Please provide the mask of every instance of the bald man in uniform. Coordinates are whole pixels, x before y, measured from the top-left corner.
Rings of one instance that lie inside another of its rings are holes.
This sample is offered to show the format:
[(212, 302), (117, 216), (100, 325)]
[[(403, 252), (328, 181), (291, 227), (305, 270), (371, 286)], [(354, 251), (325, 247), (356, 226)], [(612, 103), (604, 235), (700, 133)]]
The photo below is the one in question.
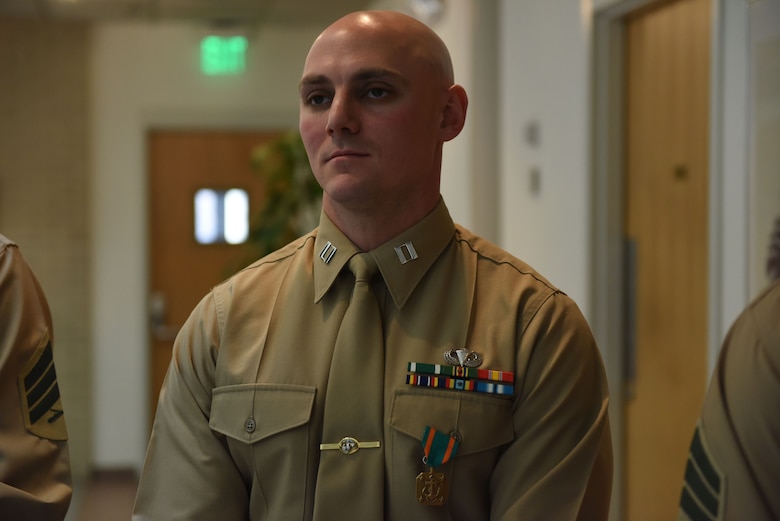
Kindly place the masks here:
[(37, 279), (23, 258), (16, 244), (0, 234), (0, 519), (11, 521), (52, 521), (64, 519), (71, 499), (72, 490), (66, 428), (55, 370), (52, 349), (53, 336), (51, 315), (46, 299)]
[[(443, 143), (454, 139), (465, 125), (467, 94), (454, 80), (450, 56), (443, 42), (424, 24), (397, 12), (370, 11), (350, 14), (336, 21), (315, 40), (305, 62), (300, 87), (300, 132), (316, 179), (324, 191), (319, 227), (219, 284), (196, 307), (175, 341), (173, 359), (163, 387), (134, 510), (134, 520), (469, 520), (606, 520), (613, 474), (607, 386), (602, 360), (587, 323), (573, 301), (526, 264), (453, 222), (439, 192)], [(366, 327), (356, 335), (347, 318)]]

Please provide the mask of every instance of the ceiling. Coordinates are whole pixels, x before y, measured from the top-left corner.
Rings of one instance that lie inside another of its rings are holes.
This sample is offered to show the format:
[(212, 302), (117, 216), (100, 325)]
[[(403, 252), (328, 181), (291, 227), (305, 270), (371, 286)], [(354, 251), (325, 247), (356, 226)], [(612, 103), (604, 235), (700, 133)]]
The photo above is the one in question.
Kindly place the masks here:
[(367, 8), (372, 2), (368, 0), (0, 0), (0, 16), (7, 15), (59, 20), (86, 20), (90, 21), (111, 20), (193, 20), (218, 22), (247, 21), (298, 24), (324, 24), (347, 12)]

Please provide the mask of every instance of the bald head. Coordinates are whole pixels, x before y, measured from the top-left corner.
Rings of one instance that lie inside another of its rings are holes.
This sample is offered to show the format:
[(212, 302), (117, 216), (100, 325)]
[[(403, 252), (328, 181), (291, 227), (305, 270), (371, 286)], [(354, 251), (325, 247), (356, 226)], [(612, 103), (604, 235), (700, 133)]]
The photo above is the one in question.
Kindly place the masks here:
[(337, 53), (340, 45), (346, 45), (348, 41), (353, 45), (356, 41), (362, 44), (383, 46), (387, 52), (406, 59), (422, 61), (441, 82), (445, 89), (454, 83), (454, 74), (451, 58), (447, 47), (434, 31), (424, 24), (414, 18), (399, 12), (391, 11), (362, 11), (348, 14), (339, 19), (324, 30), (311, 46), (307, 63), (313, 52), (321, 51), (323, 46)]
[(369, 11), (349, 14), (326, 28), (314, 42), (307, 56), (299, 89), (300, 102), (299, 129), (315, 176), (323, 189), (323, 211), (359, 247), (367, 251), (410, 227), (430, 212), (438, 202), (443, 144), (457, 136), (463, 128), (468, 101), (464, 88), (454, 84), (451, 59), (445, 45), (433, 31), (415, 19), (397, 12)]

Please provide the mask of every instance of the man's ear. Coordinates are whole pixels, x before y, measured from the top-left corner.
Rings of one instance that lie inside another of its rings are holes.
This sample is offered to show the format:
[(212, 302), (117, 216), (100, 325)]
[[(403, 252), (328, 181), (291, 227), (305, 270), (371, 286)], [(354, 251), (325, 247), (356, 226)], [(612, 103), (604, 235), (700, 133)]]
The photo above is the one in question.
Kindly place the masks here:
[(447, 91), (447, 101), (442, 114), (441, 131), (442, 141), (448, 141), (459, 135), (465, 124), (466, 115), (468, 104), (468, 98), (465, 89), (459, 85), (456, 84), (449, 87)]

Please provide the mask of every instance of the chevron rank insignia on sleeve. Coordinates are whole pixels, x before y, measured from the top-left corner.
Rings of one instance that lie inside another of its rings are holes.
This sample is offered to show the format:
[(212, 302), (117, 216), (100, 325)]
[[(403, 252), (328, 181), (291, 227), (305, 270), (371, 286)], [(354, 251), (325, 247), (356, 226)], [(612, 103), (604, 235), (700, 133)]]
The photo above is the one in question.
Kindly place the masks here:
[(58, 441), (67, 440), (67, 432), (54, 363), (52, 345), (47, 332), (42, 339), (33, 356), (23, 368), (18, 378), (22, 412), (24, 417), (25, 426), (28, 431), (42, 438)]

